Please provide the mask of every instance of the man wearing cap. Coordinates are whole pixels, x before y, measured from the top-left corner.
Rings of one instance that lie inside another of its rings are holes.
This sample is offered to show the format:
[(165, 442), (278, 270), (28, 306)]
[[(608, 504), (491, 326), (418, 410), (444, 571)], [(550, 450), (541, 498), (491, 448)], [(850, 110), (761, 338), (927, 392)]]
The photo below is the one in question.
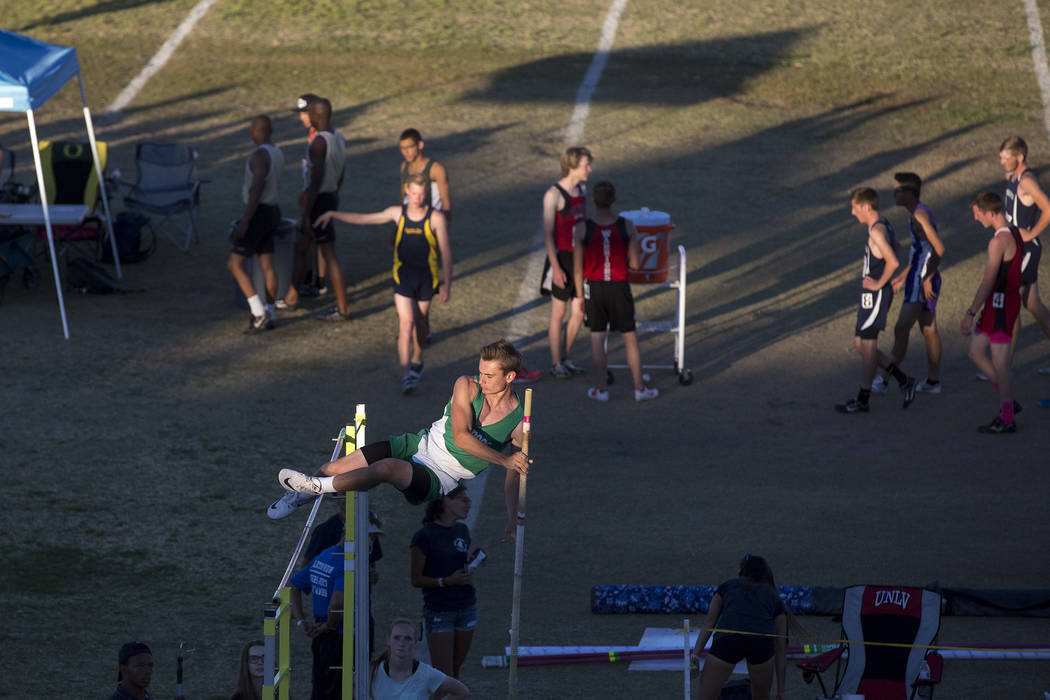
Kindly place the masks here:
[(305, 276), (305, 258), (311, 243), (316, 242), (327, 264), (329, 277), (336, 296), (337, 306), (322, 316), (322, 320), (337, 321), (349, 320), (349, 307), (343, 273), (335, 252), (335, 236), (334, 225), (330, 223), (318, 228), (313, 227), (314, 221), (324, 212), (338, 208), (338, 190), (343, 180), (346, 144), (342, 136), (331, 127), (331, 104), (327, 99), (321, 98), (308, 105), (306, 113), (316, 133), (308, 148), (308, 163), (309, 179), (301, 209), (300, 220), (301, 233), (296, 246), (292, 282), (280, 306), (293, 309), (298, 303), (298, 289)]
[[(272, 143), (270, 119), (263, 114), (252, 119), (250, 132), (255, 147), (246, 164), (242, 194), (244, 210), (232, 233), (232, 250), (226, 264), (249, 304), (252, 318), (246, 333), (250, 334), (272, 329), (274, 302), (278, 285), (274, 264), (274, 234), (280, 225), (281, 215), (278, 204), (280, 172), (283, 168), (284, 160), (280, 149)], [(256, 291), (251, 278), (245, 268), (245, 260), (256, 255), (265, 280), (265, 305)]]
[[(319, 249), (316, 249), (316, 266), (313, 280), (316, 284), (304, 284), (300, 289), (300, 293), (306, 295), (323, 295), (327, 293), (327, 267), (324, 257)], [(308, 109), (311, 104), (323, 98), (313, 93), (307, 93), (300, 96), (297, 100), (295, 111), (298, 115), (301, 123), (308, 131), (307, 150), (312, 142), (316, 134), (316, 129), (311, 126)], [(301, 161), (302, 168), (303, 188), (298, 199), (300, 208), (305, 207), (306, 193), (309, 183), (309, 157), (304, 157)]]
[[(151, 680), (154, 664), (151, 650), (146, 644), (136, 641), (129, 641), (122, 646), (118, 654), (118, 684), (115, 692), (111, 695), (109, 700), (152, 700), (153, 696), (149, 692), (147, 688)], [(183, 696), (177, 696), (174, 700), (185, 700)]]

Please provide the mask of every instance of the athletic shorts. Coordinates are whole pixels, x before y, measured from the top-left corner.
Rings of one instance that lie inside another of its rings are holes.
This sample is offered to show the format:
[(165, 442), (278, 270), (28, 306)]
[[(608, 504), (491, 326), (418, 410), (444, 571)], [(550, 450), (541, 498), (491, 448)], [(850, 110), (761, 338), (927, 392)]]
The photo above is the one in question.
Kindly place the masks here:
[[(1041, 256), (1041, 244), (1038, 238), (1024, 243), (1023, 251), (1021, 281), (1022, 285), (1029, 285), (1034, 284), (1037, 280), (1039, 263)], [(1026, 299), (1027, 291), (1021, 298)]]
[(474, 631), (477, 626), (477, 604), (471, 604), (462, 608), (446, 611), (435, 611), (424, 608), (423, 613), (424, 627), (426, 634), (431, 634), (458, 631)]
[(250, 257), (254, 255), (269, 254), (274, 253), (274, 235), (281, 224), (281, 214), (278, 205), (259, 204), (256, 209), (248, 225), (247, 231), (243, 237), (232, 241), (232, 252), (245, 257)]
[(709, 654), (733, 666), (745, 658), (749, 664), (760, 664), (766, 662), (774, 656), (774, 639), (767, 637), (733, 634), (716, 635), (709, 652)]
[(887, 315), (893, 299), (893, 293), (891, 285), (886, 285), (881, 290), (871, 291), (862, 289), (861, 291), (855, 330), (855, 335), (863, 339), (876, 339), (879, 333), (885, 329)]
[(423, 464), (424, 457), (420, 453), (421, 435), (414, 433), (408, 433), (389, 437), (390, 451), (390, 456), (411, 463), (413, 470), (411, 484), (401, 491), (410, 504), (417, 505), (428, 501), (439, 500), (446, 493), (452, 490), (454, 485), (444, 491), (442, 482), (438, 475), (436, 465)]
[(398, 279), (393, 282), (394, 293), (419, 301), (430, 301), (437, 291), (438, 287), (430, 270), (425, 268), (410, 268), (402, 265), (398, 270)]
[(327, 192), (325, 193), (319, 193), (315, 201), (310, 217), (310, 226), (316, 243), (323, 243), (334, 242), (335, 238), (335, 231), (334, 222), (331, 220), (323, 227), (319, 229), (313, 226), (313, 222), (319, 217), (327, 211), (338, 210), (339, 201), (337, 192)]
[[(574, 284), (573, 261), (573, 251), (567, 251), (559, 250), (557, 253), (557, 259), (559, 266), (566, 275), (566, 287), (560, 287), (550, 282), (550, 293), (553, 298), (563, 301), (569, 301), (577, 295)], [(545, 280), (551, 273), (549, 259), (545, 262), (544, 275)]]
[[(993, 291), (985, 303), (975, 322), (974, 330), (989, 337), (990, 342), (997, 343), (1009, 342), (1012, 337), (1014, 326), (1020, 313), (1021, 303), (1013, 303), (1002, 294)], [(1006, 337), (1005, 341), (995, 339)]]
[[(986, 334), (990, 343), (999, 345), (1006, 344), (1010, 344), (1012, 341), (1012, 336), (1001, 330), (993, 330), (990, 334)], [(981, 335), (985, 335), (984, 331), (978, 329), (974, 332)]]
[(933, 290), (933, 299), (926, 299), (922, 282), (922, 269), (910, 272), (905, 285), (903, 303), (923, 303), (925, 310), (934, 313), (941, 286), (941, 279), (939, 271), (935, 272), (931, 278), (931, 282)]
[(632, 332), (636, 329), (634, 304), (629, 283), (625, 281), (604, 281), (584, 280), (585, 323), (592, 332), (603, 332), (607, 330), (622, 332)]

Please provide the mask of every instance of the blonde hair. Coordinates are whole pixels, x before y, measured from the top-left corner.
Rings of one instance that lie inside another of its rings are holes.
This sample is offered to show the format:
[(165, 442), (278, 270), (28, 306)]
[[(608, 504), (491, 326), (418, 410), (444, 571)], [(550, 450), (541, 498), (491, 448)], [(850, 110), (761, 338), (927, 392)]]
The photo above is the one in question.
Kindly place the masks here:
[(564, 177), (568, 175), (570, 171), (578, 167), (583, 157), (586, 157), (593, 162), (593, 157), (590, 151), (586, 147), (580, 146), (568, 147), (561, 157), (560, 163), (561, 167), (561, 176)]

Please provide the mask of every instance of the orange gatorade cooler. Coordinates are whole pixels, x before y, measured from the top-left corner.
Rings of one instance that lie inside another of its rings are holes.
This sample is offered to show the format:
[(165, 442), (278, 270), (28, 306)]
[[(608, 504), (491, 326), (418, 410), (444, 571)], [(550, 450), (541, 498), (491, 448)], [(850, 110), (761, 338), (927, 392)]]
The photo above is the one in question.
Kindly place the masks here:
[(670, 222), (670, 216), (667, 212), (654, 211), (644, 207), (638, 210), (624, 211), (619, 214), (634, 224), (639, 235), (640, 253), (639, 269), (628, 270), (628, 281), (634, 283), (665, 283), (668, 277), (669, 243), (670, 231), (676, 227)]

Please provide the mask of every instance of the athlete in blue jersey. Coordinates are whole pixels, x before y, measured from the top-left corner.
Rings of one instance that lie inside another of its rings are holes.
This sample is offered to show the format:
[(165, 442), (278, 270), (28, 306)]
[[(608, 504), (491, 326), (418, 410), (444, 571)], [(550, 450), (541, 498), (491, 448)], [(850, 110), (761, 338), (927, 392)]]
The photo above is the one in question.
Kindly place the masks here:
[(848, 413), (868, 412), (872, 383), (878, 366), (886, 368), (899, 383), (904, 396), (903, 407), (907, 408), (914, 399), (916, 380), (902, 372), (877, 350), (878, 333), (885, 328), (886, 318), (893, 297), (892, 278), (899, 265), (893, 231), (887, 220), (878, 213), (878, 193), (870, 188), (860, 188), (851, 192), (851, 214), (868, 228), (862, 276), (862, 286), (855, 330), (855, 347), (862, 360), (860, 388), (856, 397), (835, 406), (837, 412)]
[[(894, 203), (910, 212), (909, 227), (911, 242), (909, 265), (893, 278), (892, 286), (895, 293), (905, 292), (894, 332), (894, 344), (888, 359), (891, 366), (900, 365), (906, 354), (911, 330), (917, 320), (925, 342), (928, 369), (927, 378), (916, 384), (916, 390), (937, 393), (941, 391), (939, 372), (941, 342), (936, 323), (936, 306), (942, 280), (938, 269), (945, 248), (938, 234), (936, 223), (929, 208), (920, 202), (921, 178), (915, 173), (901, 172), (895, 174)], [(873, 391), (886, 391), (886, 378), (892, 373), (888, 371), (875, 377), (872, 387)]]
[[(452, 281), (452, 258), (446, 219), (443, 213), (425, 204), (425, 193), (429, 183), (420, 172), (406, 177), (406, 203), (392, 206), (378, 212), (368, 214), (328, 211), (318, 218), (315, 226), (322, 227), (334, 219), (356, 225), (396, 223), (393, 275), (395, 307), (399, 317), (398, 356), (403, 373), (402, 392), (407, 394), (415, 389), (423, 373), (422, 351), (427, 327), (426, 316), (433, 296), (437, 293), (442, 303), (448, 303)], [(440, 259), (441, 279), (437, 276)]]
[[(1028, 167), (1027, 160), (1028, 146), (1021, 137), (1009, 137), (1001, 144), (999, 153), (1000, 161), (1006, 173), (1007, 182), (1004, 199), (1004, 212), (1007, 223), (1017, 227), (1024, 242), (1021, 296), (1022, 304), (1034, 317), (1046, 336), (1050, 339), (1050, 312), (1040, 299), (1037, 280), (1041, 251), (1039, 236), (1050, 224), (1050, 199), (1042, 189), (1034, 172)], [(1020, 323), (1015, 323), (1011, 358), (1020, 332)], [(1050, 374), (1050, 366), (1039, 369), (1041, 374)]]

